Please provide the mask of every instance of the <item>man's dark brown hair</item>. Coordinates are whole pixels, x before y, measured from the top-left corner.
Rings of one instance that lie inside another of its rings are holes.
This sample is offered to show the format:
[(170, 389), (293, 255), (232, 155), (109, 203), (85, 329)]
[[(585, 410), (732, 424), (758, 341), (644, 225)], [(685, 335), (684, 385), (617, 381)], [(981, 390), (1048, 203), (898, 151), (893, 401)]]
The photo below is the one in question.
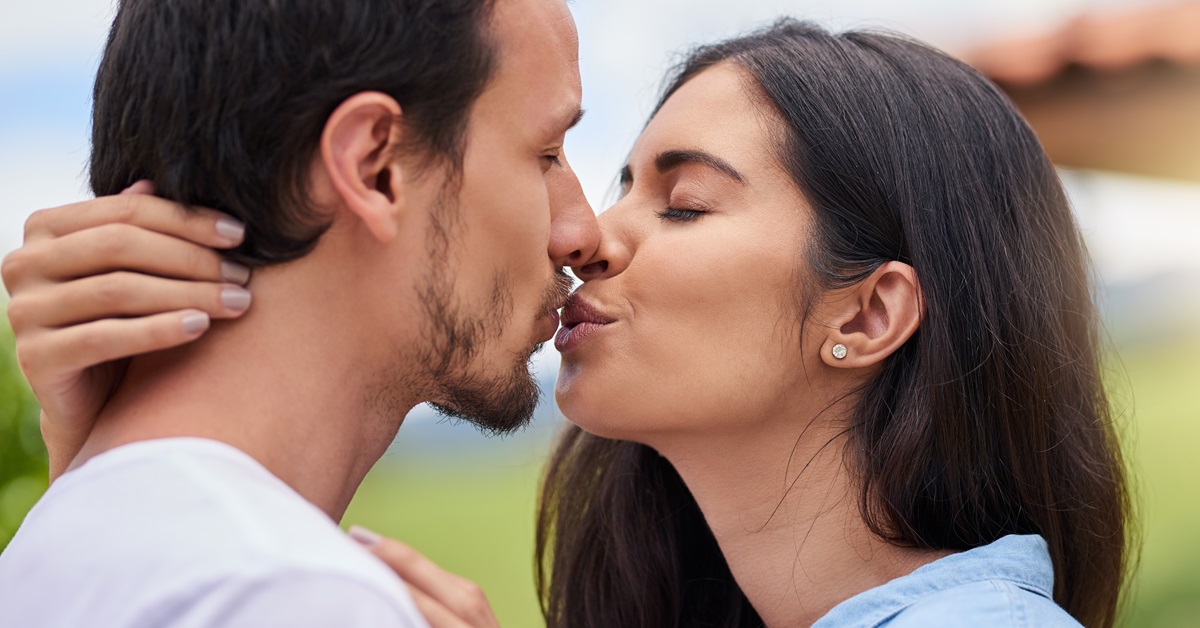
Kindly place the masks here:
[(494, 68), (494, 51), (488, 36), (489, 0), (121, 0), (95, 82), (90, 178), (95, 195), (113, 195), (139, 179), (152, 179), (158, 195), (190, 205), (208, 206), (228, 213), (247, 224), (246, 242), (232, 257), (254, 266), (287, 261), (307, 254), (329, 223), (308, 201), (306, 186), (309, 167), (327, 118), (341, 102), (358, 92), (375, 90), (392, 96), (402, 106), (405, 142), (423, 155), (460, 168), (470, 107), (483, 90)]

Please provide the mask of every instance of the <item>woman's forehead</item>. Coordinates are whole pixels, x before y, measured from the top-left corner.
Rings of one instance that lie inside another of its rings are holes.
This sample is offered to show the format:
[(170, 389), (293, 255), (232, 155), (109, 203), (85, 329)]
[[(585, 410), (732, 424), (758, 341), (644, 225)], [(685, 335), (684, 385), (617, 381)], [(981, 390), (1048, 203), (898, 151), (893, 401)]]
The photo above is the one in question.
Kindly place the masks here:
[(664, 151), (691, 150), (717, 155), (729, 162), (749, 166), (767, 138), (758, 116), (752, 113), (759, 107), (747, 93), (741, 71), (729, 64), (721, 64), (700, 73), (685, 83), (668, 98), (639, 137), (631, 154), (631, 165), (635, 168), (652, 163), (657, 156)]

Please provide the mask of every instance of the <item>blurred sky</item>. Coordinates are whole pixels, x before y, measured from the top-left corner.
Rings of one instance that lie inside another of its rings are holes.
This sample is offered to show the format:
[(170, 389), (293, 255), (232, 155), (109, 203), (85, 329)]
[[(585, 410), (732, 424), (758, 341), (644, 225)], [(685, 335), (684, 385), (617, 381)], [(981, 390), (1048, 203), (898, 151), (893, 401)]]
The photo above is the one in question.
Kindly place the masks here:
[[(1136, 4), (1136, 0), (1009, 0), (995, 1), (927, 0), (576, 0), (573, 6), (580, 32), (586, 120), (568, 137), (568, 153), (595, 208), (602, 210), (616, 173), (653, 104), (664, 72), (688, 45), (735, 34), (785, 14), (812, 19), (837, 27), (883, 27), (910, 33), (955, 52), (988, 39), (1029, 30), (1049, 29), (1083, 10)], [(22, 223), (31, 210), (70, 202), (88, 197), (84, 174), (89, 149), (88, 136), (91, 82), (113, 12), (112, 0), (5, 0), (0, 10), (0, 196), (0, 255), (20, 245)], [(1143, 283), (1165, 275), (1200, 276), (1200, 258), (1192, 253), (1192, 245), (1200, 235), (1200, 186), (1116, 177), (1067, 174), (1067, 182), (1103, 281), (1116, 286)], [(553, 367), (556, 359), (551, 348), (542, 359), (543, 372)]]

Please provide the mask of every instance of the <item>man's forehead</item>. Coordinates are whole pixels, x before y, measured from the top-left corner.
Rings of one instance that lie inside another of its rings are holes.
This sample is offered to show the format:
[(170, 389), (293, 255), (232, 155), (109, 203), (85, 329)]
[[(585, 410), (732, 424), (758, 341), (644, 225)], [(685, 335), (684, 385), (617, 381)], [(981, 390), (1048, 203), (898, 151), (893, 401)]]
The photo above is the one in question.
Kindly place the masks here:
[(536, 123), (546, 135), (562, 134), (581, 117), (582, 90), (578, 64), (578, 41), (573, 19), (563, 0), (497, 0), (493, 17), (493, 35), (496, 39), (498, 62), (497, 77), (505, 86), (493, 85), (511, 97), (515, 96), (535, 107), (542, 113)]
[(564, 61), (577, 68), (579, 47), (578, 34), (573, 17), (564, 0), (496, 0), (493, 12), (491, 25), (493, 34), (496, 39), (501, 57), (519, 57), (535, 54)]

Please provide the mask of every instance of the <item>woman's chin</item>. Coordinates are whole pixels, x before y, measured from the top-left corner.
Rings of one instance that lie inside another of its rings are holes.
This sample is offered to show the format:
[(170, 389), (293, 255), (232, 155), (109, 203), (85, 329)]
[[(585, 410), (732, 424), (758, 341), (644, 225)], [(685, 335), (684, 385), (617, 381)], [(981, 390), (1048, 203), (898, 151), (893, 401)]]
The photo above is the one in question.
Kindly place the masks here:
[(603, 438), (644, 442), (655, 434), (662, 432), (667, 423), (687, 425), (689, 418), (676, 416), (669, 408), (680, 407), (676, 404), (664, 405), (665, 399), (654, 396), (659, 389), (636, 384), (636, 380), (610, 372), (608, 377), (599, 377), (600, 373), (595, 370), (587, 371), (577, 364), (569, 365), (564, 359), (555, 386), (555, 400), (559, 410), (567, 420), (586, 432)]
[(601, 402), (603, 395), (585, 394), (576, 381), (564, 387), (561, 377), (556, 387), (556, 401), (559, 409), (567, 420), (589, 434), (612, 439), (629, 439), (628, 430), (623, 430), (618, 427), (619, 412), (609, 404)]
[(587, 428), (594, 423), (595, 414), (598, 413), (593, 404), (589, 404), (576, 382), (564, 383), (561, 374), (555, 388), (555, 399), (559, 410), (568, 421), (580, 427), (586, 431), (591, 431)]
[[(596, 379), (594, 370), (590, 372), (574, 361), (569, 361), (564, 359), (561, 363), (555, 385), (555, 399), (558, 406), (565, 414), (570, 410), (575, 413), (585, 412), (589, 406), (594, 406), (602, 396), (605, 391), (598, 389), (598, 384), (604, 383)], [(574, 421), (575, 417), (566, 415)]]

